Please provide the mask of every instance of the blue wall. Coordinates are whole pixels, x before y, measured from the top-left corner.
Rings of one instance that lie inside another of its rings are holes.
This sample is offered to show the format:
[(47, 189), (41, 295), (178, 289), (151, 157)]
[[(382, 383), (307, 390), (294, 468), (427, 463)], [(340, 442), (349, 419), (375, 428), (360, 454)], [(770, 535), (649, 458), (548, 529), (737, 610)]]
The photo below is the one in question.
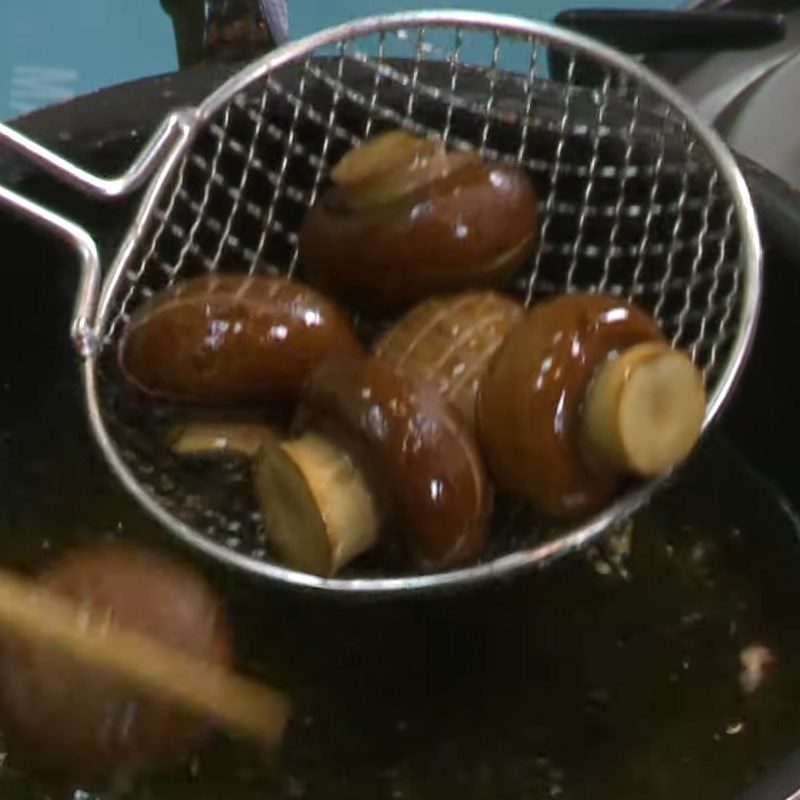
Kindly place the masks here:
[[(171, 24), (157, 0), (0, 0), (0, 118), (7, 118), (103, 86), (174, 69), (176, 62)], [(346, 0), (342, 2), (319, 0), (289, 0), (293, 36), (300, 36), (349, 18), (413, 7), (446, 7), (454, 5), (548, 18), (562, 7), (609, 5), (632, 8), (644, 4), (639, 0), (492, 0), (469, 0), (458, 2), (443, 0)], [(671, 0), (650, 0), (649, 7), (667, 7), (675, 3)]]
[(289, 0), (294, 35), (300, 35), (356, 17), (399, 10), (403, 8), (441, 8), (458, 7), (501, 12), (538, 18), (549, 19), (562, 8), (597, 7), (637, 8), (646, 6), (650, 8), (667, 8), (679, 4), (674, 0), (462, 0), (420, 0), (416, 2), (397, 0), (347, 0), (337, 3), (331, 2), (323, 3), (318, 0)]

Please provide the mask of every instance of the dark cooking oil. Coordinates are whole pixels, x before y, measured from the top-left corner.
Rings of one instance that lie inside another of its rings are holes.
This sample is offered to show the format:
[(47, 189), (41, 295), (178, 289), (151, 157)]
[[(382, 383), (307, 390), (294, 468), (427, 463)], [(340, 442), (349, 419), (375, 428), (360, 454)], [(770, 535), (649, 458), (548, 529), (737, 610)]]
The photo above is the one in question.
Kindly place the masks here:
[[(239, 639), (240, 667), (291, 692), (299, 709), (282, 752), (267, 758), (221, 737), (199, 752), (146, 778), (118, 781), (112, 795), (136, 798), (307, 798), (311, 800), (474, 798), (612, 798), (616, 800), (702, 796), (707, 800), (730, 799), (800, 741), (800, 605), (794, 576), (800, 564), (795, 519), (777, 494), (746, 467), (729, 444), (712, 440), (667, 493), (598, 548), (512, 582), (450, 597), (360, 603), (292, 595), (217, 569), (210, 575), (229, 597)], [(34, 390), (41, 374), (27, 367), (7, 381), (3, 393), (0, 541), (4, 562), (22, 569), (35, 568), (75, 542), (124, 536), (170, 547), (169, 538), (137, 510), (104, 469), (87, 436), (70, 361), (53, 361), (46, 391)], [(18, 762), (12, 748), (0, 767), (0, 795), (6, 798), (93, 797), (88, 787), (56, 788)]]
[[(267, 758), (221, 736), (202, 750), (145, 778), (118, 776), (112, 788), (58, 786), (25, 768), (10, 742), (3, 742), (0, 793), (5, 800), (92, 799), (98, 794), (145, 800), (293, 799), (300, 800), (520, 800), (546, 798), (657, 800), (677, 797), (730, 800), (800, 742), (800, 558), (795, 517), (776, 492), (752, 472), (723, 439), (710, 440), (674, 486), (600, 548), (561, 561), (545, 571), (476, 591), (452, 596), (366, 603), (296, 595), (202, 563), (229, 600), (236, 628), (240, 668), (292, 693), (298, 711), (282, 752)], [(73, 544), (108, 537), (132, 538), (172, 549), (172, 539), (141, 513), (105, 470), (88, 435), (66, 336), (72, 275), (22, 264), (16, 277), (23, 290), (0, 295), (0, 318), (15, 335), (0, 338), (0, 552), (4, 565), (30, 571)], [(18, 297), (34, 298), (39, 313), (32, 316)]]

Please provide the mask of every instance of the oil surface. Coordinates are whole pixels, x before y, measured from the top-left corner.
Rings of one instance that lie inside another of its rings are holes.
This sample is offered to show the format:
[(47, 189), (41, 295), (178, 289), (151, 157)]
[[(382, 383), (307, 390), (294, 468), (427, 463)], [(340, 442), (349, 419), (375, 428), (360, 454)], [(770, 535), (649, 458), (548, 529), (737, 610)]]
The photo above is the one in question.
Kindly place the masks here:
[[(704, 800), (729, 800), (800, 741), (800, 654), (797, 526), (778, 496), (749, 470), (727, 443), (711, 441), (672, 489), (635, 520), (629, 551), (624, 531), (606, 551), (568, 559), (547, 571), (472, 594), (370, 605), (297, 597), (211, 568), (210, 576), (229, 597), (239, 639), (241, 667), (292, 692), (300, 711), (281, 755), (268, 763), (242, 746), (220, 739), (197, 754), (153, 776), (120, 785), (118, 795), (144, 800), (278, 797), (314, 800), (397, 800), (563, 798), (635, 800), (704, 796)], [(37, 308), (34, 315), (13, 290), (0, 295), (0, 319), (12, 334), (0, 338), (0, 546), (5, 565), (33, 569), (73, 543), (110, 536), (132, 537), (170, 548), (170, 539), (137, 509), (106, 472), (86, 431), (73, 361), (66, 340), (70, 274), (60, 272), (41, 284), (42, 267), (20, 264), (17, 278)], [(12, 750), (0, 767), (0, 795), (11, 800), (93, 796), (73, 788), (57, 789), (27, 771)], [(760, 676), (743, 668), (743, 660), (768, 651), (772, 665)]]

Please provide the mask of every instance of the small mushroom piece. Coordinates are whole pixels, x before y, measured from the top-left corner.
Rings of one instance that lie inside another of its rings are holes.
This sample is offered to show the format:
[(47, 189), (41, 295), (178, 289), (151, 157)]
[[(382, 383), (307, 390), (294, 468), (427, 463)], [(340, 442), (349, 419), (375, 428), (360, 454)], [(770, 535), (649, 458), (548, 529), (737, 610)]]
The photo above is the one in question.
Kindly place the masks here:
[[(196, 743), (208, 727), (204, 721), (162, 696), (139, 687), (101, 667), (89, 666), (53, 644), (5, 635), (0, 646), (0, 666), (4, 678), (0, 685), (0, 710), (12, 746), (22, 751), (40, 768), (80, 779), (99, 777), (115, 770), (145, 768), (174, 759)], [(139, 634), (212, 665), (229, 666), (232, 656), (232, 637), (221, 601), (199, 573), (171, 558), (139, 546), (108, 543), (83, 547), (62, 557), (39, 576), (38, 583), (43, 590), (75, 602), (87, 617), (105, 620), (107, 627)]]
[(263, 423), (226, 420), (194, 420), (177, 424), (171, 429), (168, 440), (171, 450), (179, 455), (194, 456), (235, 455), (250, 459), (256, 458), (265, 438), (270, 432), (270, 428)]
[(531, 501), (541, 510), (555, 517), (578, 517), (599, 509), (613, 497), (625, 475), (649, 477), (666, 471), (686, 457), (700, 436), (705, 407), (705, 392), (701, 374), (687, 355), (670, 347), (654, 320), (640, 309), (620, 299), (598, 295), (570, 295), (537, 305), (513, 328), (490, 365), (481, 384), (478, 402), (478, 432), (491, 472), (500, 490)]
[(416, 384), (428, 382), (435, 386), (442, 396), (456, 407), (470, 428), (474, 430), (476, 397), (483, 374), (514, 323), (519, 321), (524, 312), (521, 304), (510, 297), (490, 290), (435, 297), (416, 306), (383, 335), (374, 348), (375, 353), (390, 363), (398, 374)]
[(321, 360), (336, 353), (355, 354), (361, 350), (348, 320), (336, 306), (313, 289), (295, 281), (267, 276), (223, 275), (194, 278), (155, 296), (134, 313), (120, 343), (119, 358), (122, 371), (133, 384), (150, 394), (176, 401), (213, 405), (256, 404), (281, 407), (292, 406), (308, 373)]
[(349, 560), (374, 545), (381, 530), (396, 534), (417, 569), (442, 570), (476, 557), (484, 545), (492, 503), (491, 493), (475, 440), (435, 390), (428, 386), (414, 387), (378, 358), (331, 358), (312, 372), (297, 417), (302, 436), (261, 450), (256, 467), (256, 482), (267, 530), (285, 562), (315, 574), (332, 575)]
[(538, 200), (527, 174), (515, 166), (485, 163), (477, 153), (450, 152), (441, 141), (426, 139), (395, 131), (372, 138), (348, 153), (330, 173), (335, 186), (323, 193), (306, 215), (300, 231), (300, 256), (305, 269), (324, 290), (369, 314), (397, 312), (435, 293), (502, 286), (529, 258), (537, 242)]

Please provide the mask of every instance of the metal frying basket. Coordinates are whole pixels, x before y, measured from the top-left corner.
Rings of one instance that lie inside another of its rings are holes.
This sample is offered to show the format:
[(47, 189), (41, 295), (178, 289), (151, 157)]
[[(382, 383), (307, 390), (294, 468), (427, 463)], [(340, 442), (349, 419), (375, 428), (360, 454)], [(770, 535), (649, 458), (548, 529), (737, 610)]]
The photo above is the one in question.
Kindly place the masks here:
[(303, 214), (325, 186), (331, 165), (369, 134), (393, 127), (443, 138), (453, 148), (477, 148), (489, 159), (521, 164), (529, 173), (540, 195), (540, 247), (515, 284), (526, 303), (557, 292), (602, 291), (632, 298), (652, 313), (675, 344), (688, 350), (704, 371), (709, 393), (705, 425), (719, 413), (741, 372), (753, 336), (759, 300), (761, 251), (753, 209), (745, 182), (725, 145), (666, 84), (634, 61), (590, 39), (538, 22), (492, 14), (440, 11), (377, 17), (338, 27), (285, 46), (245, 68), (196, 107), (171, 114), (124, 176), (109, 179), (92, 176), (2, 125), (0, 139), (69, 184), (100, 198), (117, 197), (147, 185), (138, 213), (112, 262), (103, 273), (92, 237), (65, 218), (0, 187), (0, 201), (68, 240), (78, 251), (83, 268), (71, 334), (80, 357), (90, 426), (112, 470), (136, 499), (174, 535), (218, 560), (271, 580), (329, 592), (388, 593), (468, 584), (546, 563), (588, 543), (646, 502), (664, 478), (635, 486), (596, 517), (569, 527), (547, 528), (524, 515), (498, 515), (489, 550), (481, 563), (442, 574), (391, 574), (378, 565), (331, 580), (292, 571), (273, 560), (244, 474), (232, 467), (212, 477), (169, 453), (162, 438), (172, 410), (129, 393), (120, 378), (115, 357), (117, 342), (134, 310), (156, 291), (192, 275), (218, 271), (302, 275), (296, 234)]

